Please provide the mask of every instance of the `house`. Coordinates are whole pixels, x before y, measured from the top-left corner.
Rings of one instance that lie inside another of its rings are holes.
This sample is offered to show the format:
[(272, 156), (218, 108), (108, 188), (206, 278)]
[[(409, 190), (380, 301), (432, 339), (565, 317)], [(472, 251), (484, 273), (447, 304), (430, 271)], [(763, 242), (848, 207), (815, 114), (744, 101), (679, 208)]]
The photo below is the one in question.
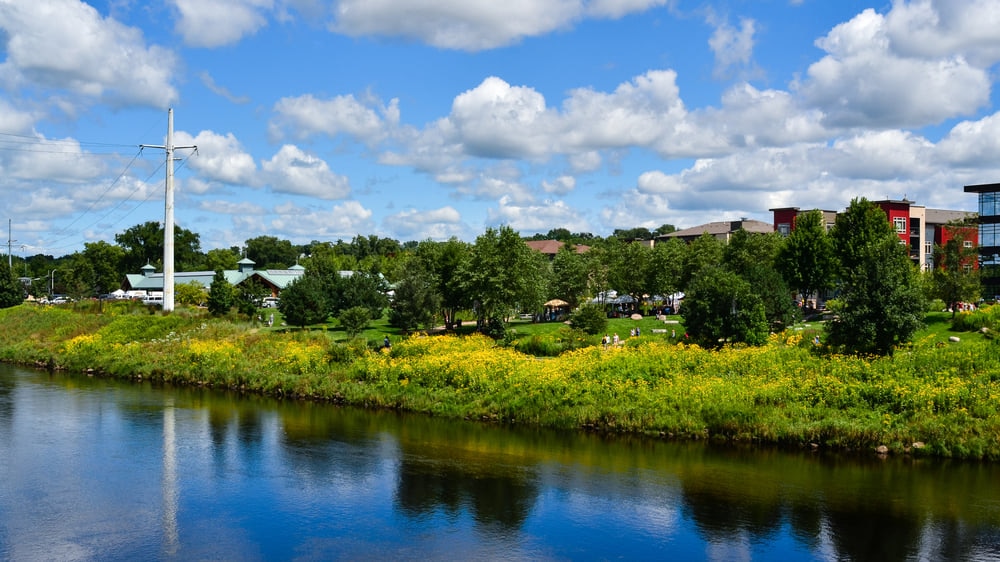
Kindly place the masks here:
[(704, 234), (708, 234), (724, 242), (728, 243), (732, 235), (740, 230), (745, 230), (752, 233), (772, 233), (774, 229), (772, 225), (762, 221), (746, 219), (731, 221), (718, 221), (668, 233), (656, 237), (656, 241), (665, 241), (672, 238), (678, 238), (686, 242), (690, 243)]
[[(566, 245), (565, 243), (558, 240), (543, 240), (539, 241), (526, 241), (525, 243), (528, 247), (541, 253), (547, 256), (550, 261), (553, 260), (559, 249)], [(577, 254), (582, 254), (590, 250), (590, 246), (582, 245), (575, 245), (575, 250)]]
[[(299, 265), (286, 269), (254, 270), (255, 262), (247, 258), (238, 261), (238, 270), (223, 270), (223, 276), (233, 287), (252, 279), (270, 290), (272, 297), (278, 297), (280, 291), (305, 273), (305, 268)], [(127, 292), (134, 291), (163, 291), (163, 274), (155, 272), (155, 268), (148, 264), (142, 267), (139, 274), (128, 274), (122, 284), (121, 289)], [(210, 287), (215, 275), (215, 271), (196, 271), (192, 272), (175, 272), (174, 279), (175, 287), (182, 284), (196, 282), (206, 288)]]

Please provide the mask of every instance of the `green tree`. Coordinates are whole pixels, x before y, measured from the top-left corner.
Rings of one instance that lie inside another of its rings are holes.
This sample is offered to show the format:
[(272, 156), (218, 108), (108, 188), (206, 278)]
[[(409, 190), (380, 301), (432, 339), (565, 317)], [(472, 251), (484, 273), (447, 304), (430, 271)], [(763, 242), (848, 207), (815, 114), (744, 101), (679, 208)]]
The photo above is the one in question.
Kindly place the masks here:
[(684, 256), (683, 272), (681, 280), (680, 290), (686, 292), (689, 284), (703, 269), (717, 266), (722, 262), (725, 249), (725, 245), (722, 241), (708, 233), (704, 233), (689, 244)]
[(718, 348), (727, 343), (744, 343), (750, 345), (762, 345), (766, 343), (769, 331), (763, 303), (748, 282), (733, 272), (719, 267), (709, 267), (702, 270), (690, 283), (681, 312), (687, 332), (696, 343), (707, 348)]
[(566, 244), (559, 248), (552, 262), (552, 282), (550, 292), (548, 296), (565, 300), (571, 308), (575, 308), (579, 305), (581, 297), (585, 296), (588, 290), (587, 281), (588, 276), (585, 260), (582, 254), (578, 253), (575, 246)]
[(238, 266), (238, 261), (242, 258), (238, 248), (232, 247), (227, 249), (212, 249), (205, 253), (203, 268), (206, 270), (214, 271), (218, 269), (229, 270), (236, 270)]
[(490, 228), (477, 238), (472, 248), (470, 258), (463, 274), (468, 294), (477, 302), (476, 310), (481, 329), (492, 322), (493, 326), (504, 323), (505, 319), (518, 310), (540, 310), (547, 290), (544, 283), (544, 272), (548, 265), (541, 254), (530, 249), (513, 229), (503, 225), (497, 230)]
[(779, 250), (774, 264), (787, 283), (792, 288), (802, 297), (803, 301), (807, 301), (822, 291), (833, 286), (837, 266), (833, 240), (827, 231), (822, 211), (814, 210), (796, 216), (794, 227)]
[(93, 273), (93, 287), (98, 294), (108, 293), (120, 288), (126, 272), (123, 270), (124, 251), (120, 246), (116, 246), (104, 241), (83, 244), (85, 248), (82, 254), (83, 259), (89, 263)]
[(350, 337), (356, 337), (368, 327), (371, 321), (371, 317), (369, 309), (363, 306), (355, 306), (342, 310), (338, 318), (341, 325)]
[(610, 259), (608, 277), (610, 286), (621, 294), (626, 294), (632, 297), (635, 303), (642, 302), (644, 294), (650, 294), (648, 270), (649, 269), (651, 249), (643, 243), (635, 242), (620, 244), (610, 244), (609, 249), (609, 255)]
[(207, 293), (204, 286), (199, 281), (190, 281), (192, 282), (177, 284), (175, 286), (175, 299), (176, 303), (181, 305), (196, 306), (201, 305), (206, 302)]
[(732, 234), (723, 254), (723, 265), (748, 282), (753, 292), (760, 298), (763, 305), (768, 326), (775, 331), (781, 331), (797, 319), (798, 313), (793, 301), (791, 292), (786, 282), (775, 270), (775, 261), (784, 241), (780, 234), (774, 233), (751, 233), (743, 228)]
[(25, 297), (24, 292), (24, 288), (14, 275), (5, 260), (0, 260), (0, 309), (15, 306), (22, 303)]
[(338, 302), (333, 308), (334, 314), (339, 316), (340, 312), (349, 308), (362, 307), (369, 311), (370, 320), (376, 320), (381, 318), (388, 304), (388, 299), (387, 295), (388, 287), (384, 279), (380, 275), (366, 272), (355, 272), (349, 276), (342, 279), (339, 287)]
[(421, 267), (418, 260), (414, 260), (415, 264), (408, 268), (403, 277), (396, 285), (395, 292), (389, 315), (389, 324), (407, 333), (422, 326), (428, 329), (432, 327), (437, 312), (441, 305), (441, 299), (436, 290), (436, 281), (433, 276)]
[(436, 284), (436, 291), (441, 297), (440, 313), (446, 329), (452, 329), (458, 312), (471, 306), (472, 300), (468, 293), (461, 274), (466, 268), (470, 253), (470, 245), (454, 237), (444, 242), (425, 241), (418, 244), (415, 254), (422, 267), (433, 276)]
[(687, 251), (687, 244), (679, 238), (670, 238), (656, 244), (651, 251), (647, 276), (647, 282), (652, 294), (662, 296), (672, 308), (676, 308), (676, 303), (672, 301), (672, 296), (681, 290), (684, 273), (685, 255)]
[(255, 278), (251, 278), (240, 283), (235, 289), (234, 297), (238, 312), (243, 315), (252, 319), (257, 312), (264, 297), (271, 296), (271, 291)]
[(966, 246), (966, 242), (975, 227), (955, 222), (945, 227), (952, 236), (942, 245), (934, 245), (934, 269), (932, 273), (932, 294), (945, 302), (952, 311), (953, 318), (960, 302), (975, 302), (979, 298), (980, 284), (978, 269), (974, 268), (979, 251), (971, 244)]
[[(164, 245), (164, 228), (158, 221), (149, 221), (134, 226), (115, 236), (115, 242), (124, 250), (123, 267), (127, 273), (138, 272), (141, 267), (148, 263), (154, 265), (158, 270), (162, 270)], [(204, 264), (204, 257), (200, 251), (200, 235), (175, 225), (174, 238), (174, 258), (175, 268), (179, 271), (188, 271), (197, 270)]]
[(222, 269), (216, 269), (209, 291), (207, 306), (210, 313), (215, 316), (220, 316), (228, 313), (233, 306), (235, 301), (235, 292), (233, 286), (226, 278)]
[(329, 306), (325, 292), (326, 288), (324, 281), (307, 270), (306, 274), (295, 280), (282, 290), (281, 297), (278, 308), (288, 324), (301, 327), (326, 321), (329, 315)]
[(259, 236), (245, 241), (246, 257), (254, 261), (259, 269), (286, 269), (295, 264), (298, 256), (297, 252), (290, 241), (279, 239), (273, 236)]
[(605, 331), (608, 324), (608, 320), (603, 308), (597, 305), (586, 304), (578, 308), (571, 316), (569, 321), (572, 328), (580, 330), (590, 335), (594, 335)]
[(827, 343), (850, 353), (884, 355), (891, 354), (896, 346), (910, 341), (914, 333), (923, 326), (924, 301), (918, 272), (882, 210), (873, 203), (863, 198), (853, 200), (845, 212), (839, 215), (831, 234), (839, 265), (840, 293), (831, 306), (836, 318), (826, 323)]

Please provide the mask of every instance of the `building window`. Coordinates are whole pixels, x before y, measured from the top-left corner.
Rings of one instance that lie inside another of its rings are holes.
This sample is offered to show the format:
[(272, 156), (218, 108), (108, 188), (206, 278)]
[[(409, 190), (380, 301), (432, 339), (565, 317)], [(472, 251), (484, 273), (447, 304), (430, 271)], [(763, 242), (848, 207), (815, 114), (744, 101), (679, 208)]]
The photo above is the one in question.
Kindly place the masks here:
[(791, 228), (789, 223), (781, 223), (777, 225), (777, 232), (783, 236), (789, 236)]
[(927, 254), (932, 254), (933, 252), (933, 247), (931, 242), (925, 242), (924, 247), (924, 253)]
[(907, 233), (907, 226), (905, 217), (897, 217), (893, 219), (894, 227), (897, 233)]
[(973, 244), (972, 241), (966, 240), (964, 241), (963, 242), (963, 247), (966, 248), (972, 248)]

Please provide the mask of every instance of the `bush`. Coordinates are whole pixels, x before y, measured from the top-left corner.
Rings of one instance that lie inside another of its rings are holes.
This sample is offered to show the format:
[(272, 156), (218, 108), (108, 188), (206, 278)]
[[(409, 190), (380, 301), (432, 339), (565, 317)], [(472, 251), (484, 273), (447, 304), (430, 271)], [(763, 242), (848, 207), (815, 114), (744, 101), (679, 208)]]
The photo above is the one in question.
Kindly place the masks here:
[(371, 318), (369, 308), (362, 306), (355, 306), (342, 311), (339, 317), (340, 322), (349, 336), (353, 337), (358, 335), (369, 326)]
[(608, 321), (602, 307), (587, 304), (580, 307), (572, 316), (570, 320), (570, 325), (575, 329), (590, 335), (595, 335), (603, 332), (607, 329)]

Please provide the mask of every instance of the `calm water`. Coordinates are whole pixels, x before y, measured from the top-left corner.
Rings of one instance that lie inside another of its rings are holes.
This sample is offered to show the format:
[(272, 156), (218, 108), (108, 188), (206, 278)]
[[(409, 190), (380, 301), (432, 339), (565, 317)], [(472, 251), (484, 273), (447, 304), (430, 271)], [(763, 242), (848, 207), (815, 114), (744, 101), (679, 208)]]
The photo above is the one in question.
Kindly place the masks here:
[(29, 371), (0, 365), (0, 560), (332, 560), (337, 559), (514, 560), (1000, 560), (1000, 467), (986, 464), (848, 458), (814, 454), (738, 449), (505, 428), (303, 403), (289, 403), (197, 389), (175, 389)]

